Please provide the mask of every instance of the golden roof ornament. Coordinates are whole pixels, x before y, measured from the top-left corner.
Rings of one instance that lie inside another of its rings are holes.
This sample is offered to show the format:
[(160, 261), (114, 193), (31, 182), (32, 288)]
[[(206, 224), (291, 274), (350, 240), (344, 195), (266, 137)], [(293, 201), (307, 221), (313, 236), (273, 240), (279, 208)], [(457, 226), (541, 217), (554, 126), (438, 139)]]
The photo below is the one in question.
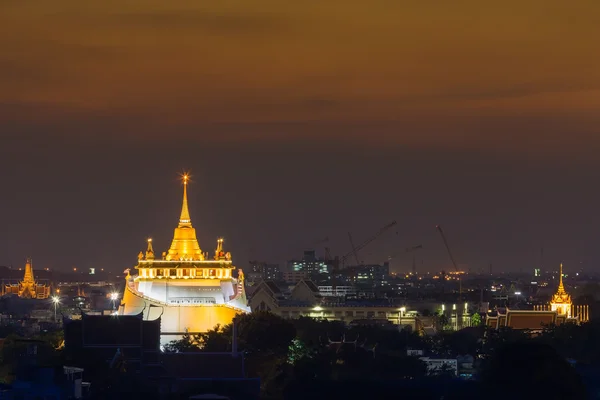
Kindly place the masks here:
[(181, 212), (179, 222), (179, 228), (186, 226), (191, 227), (191, 218), (189, 213), (187, 195), (187, 187), (189, 179), (189, 175), (184, 173), (182, 177), (184, 188), (183, 199)]
[(152, 244), (152, 239), (150, 238), (148, 238), (148, 245), (145, 257), (148, 260), (154, 260), (155, 258), (154, 252)]
[(561, 262), (559, 270), (559, 283), (558, 287), (557, 292), (553, 295), (551, 303), (558, 303), (556, 304), (563, 303), (571, 303), (571, 297), (566, 291), (564, 287), (563, 280), (563, 265)]

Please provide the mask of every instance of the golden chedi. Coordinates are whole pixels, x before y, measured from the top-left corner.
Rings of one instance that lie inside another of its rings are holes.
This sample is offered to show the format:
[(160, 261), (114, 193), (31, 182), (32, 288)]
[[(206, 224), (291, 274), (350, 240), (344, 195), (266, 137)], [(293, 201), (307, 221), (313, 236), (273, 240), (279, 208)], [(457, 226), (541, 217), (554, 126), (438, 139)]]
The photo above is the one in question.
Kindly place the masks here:
[(170, 249), (159, 257), (155, 255), (152, 240), (148, 239), (146, 253), (140, 252), (138, 256), (137, 274), (131, 275), (127, 273), (125, 290), (119, 314), (124, 315), (141, 315), (146, 321), (161, 318), (161, 344), (178, 339), (186, 332), (193, 333), (205, 332), (218, 324), (222, 325), (231, 323), (236, 314), (249, 312), (243, 280), (243, 273), (239, 269), (236, 280), (233, 275), (235, 268), (231, 259), (231, 254), (223, 250), (223, 238), (218, 238), (214, 257), (210, 258), (208, 254), (203, 252), (198, 242), (189, 213), (187, 197), (188, 175), (183, 175), (184, 190), (182, 207), (178, 225), (175, 229)]

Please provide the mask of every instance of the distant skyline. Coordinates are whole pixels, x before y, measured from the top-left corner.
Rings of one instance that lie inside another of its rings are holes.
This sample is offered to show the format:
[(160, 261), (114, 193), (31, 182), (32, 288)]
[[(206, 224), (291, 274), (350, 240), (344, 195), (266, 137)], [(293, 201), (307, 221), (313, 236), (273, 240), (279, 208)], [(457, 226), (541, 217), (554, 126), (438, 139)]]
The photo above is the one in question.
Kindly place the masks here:
[[(118, 273), (133, 265), (148, 236), (154, 237), (156, 251), (167, 250), (177, 220), (181, 195), (177, 173), (186, 168), (195, 176), (190, 191), (190, 211), (203, 251), (213, 252), (216, 238), (223, 235), (237, 265), (243, 269), (251, 258), (280, 262), (301, 256), (305, 247), (327, 236), (334, 256), (349, 252), (348, 230), (361, 242), (394, 218), (399, 226), (364, 251), (365, 262), (382, 262), (391, 254), (418, 243), (424, 246), (417, 256), (429, 270), (451, 267), (435, 225), (442, 224), (458, 263), (477, 269), (533, 270), (538, 264), (542, 245), (546, 267), (564, 262), (566, 272), (579, 265), (600, 272), (599, 222), (600, 128), (600, 55), (597, 50), (599, 2), (586, 0), (572, 4), (554, 0), (492, 4), (471, 0), (433, 4), (379, 0), (280, 3), (272, 0), (202, 4), (185, 0), (84, 3), (69, 0), (0, 2), (0, 238), (0, 264), (20, 266), (29, 255), (39, 268), (108, 268)], [(408, 271), (413, 259), (409, 256), (394, 264)]]

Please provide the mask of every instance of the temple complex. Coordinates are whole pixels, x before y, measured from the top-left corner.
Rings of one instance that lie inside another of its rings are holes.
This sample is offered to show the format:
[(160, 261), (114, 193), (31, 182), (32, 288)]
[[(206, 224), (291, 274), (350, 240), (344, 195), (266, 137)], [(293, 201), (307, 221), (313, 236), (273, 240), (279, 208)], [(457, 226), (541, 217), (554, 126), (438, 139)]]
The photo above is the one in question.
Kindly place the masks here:
[(183, 178), (183, 201), (178, 225), (175, 229), (171, 247), (156, 258), (152, 240), (148, 239), (146, 252), (139, 252), (136, 274), (132, 275), (127, 271), (125, 292), (118, 313), (122, 315), (141, 315), (146, 320), (155, 320), (161, 317), (161, 345), (178, 339), (186, 332), (191, 334), (203, 332), (213, 328), (218, 324), (223, 325), (231, 323), (236, 314), (249, 312), (244, 285), (244, 276), (241, 269), (237, 271), (237, 278), (234, 277), (235, 268), (232, 262), (231, 254), (223, 249), (224, 241), (221, 237), (217, 241), (214, 257), (210, 258), (208, 252), (203, 252), (198, 242), (195, 230), (192, 225), (188, 207), (187, 194), (188, 178), (186, 174)]
[(589, 309), (587, 305), (574, 305), (571, 296), (566, 292), (563, 282), (563, 266), (561, 262), (559, 274), (559, 283), (558, 288), (548, 304), (534, 306), (534, 310), (516, 310), (505, 308), (492, 313), (488, 313), (486, 317), (486, 326), (497, 329), (504, 327), (509, 327), (515, 329), (526, 329), (534, 331), (539, 330), (548, 325), (559, 325), (566, 322), (580, 323), (589, 321)]
[(6, 284), (2, 289), (3, 295), (8, 294), (17, 294), (20, 298), (33, 299), (47, 299), (50, 295), (51, 289), (49, 285), (39, 283), (35, 281), (32, 264), (32, 261), (29, 257), (26, 261), (24, 277), (23, 280), (15, 284)]

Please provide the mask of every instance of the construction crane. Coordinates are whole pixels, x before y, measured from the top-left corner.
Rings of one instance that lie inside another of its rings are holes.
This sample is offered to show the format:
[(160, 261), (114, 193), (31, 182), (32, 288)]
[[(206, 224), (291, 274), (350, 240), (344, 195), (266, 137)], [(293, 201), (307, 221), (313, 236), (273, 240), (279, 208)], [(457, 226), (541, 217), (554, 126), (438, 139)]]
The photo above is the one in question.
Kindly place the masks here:
[(378, 232), (363, 242), (359, 245), (355, 247), (348, 253), (341, 257), (336, 257), (333, 263), (331, 273), (332, 287), (334, 294), (336, 289), (336, 279), (335, 275), (342, 269), (345, 267), (346, 259), (373, 242), (389, 229), (395, 226), (397, 223), (395, 220), (381, 228)]
[(414, 253), (418, 250), (423, 248), (423, 246), (421, 245), (417, 245), (415, 246), (409, 247), (405, 249), (401, 252), (388, 257), (388, 261), (389, 261), (396, 257), (400, 255), (409, 253), (413, 253), (413, 262), (412, 269), (413, 274), (416, 274), (416, 261)]
[(350, 243), (357, 265), (361, 264), (360, 263), (357, 250), (353, 240), (353, 238), (350, 232), (348, 232), (348, 235)]
[[(456, 272), (457, 272), (458, 274), (459, 270), (456, 263), (449, 246), (445, 235), (440, 225), (437, 225), (436, 228), (439, 232), (442, 238), (450, 259)], [(459, 286), (459, 301), (462, 296), (462, 286), (460, 276), (458, 276)], [(445, 278), (445, 273), (446, 272), (442, 271), (442, 276), (444, 280)]]

